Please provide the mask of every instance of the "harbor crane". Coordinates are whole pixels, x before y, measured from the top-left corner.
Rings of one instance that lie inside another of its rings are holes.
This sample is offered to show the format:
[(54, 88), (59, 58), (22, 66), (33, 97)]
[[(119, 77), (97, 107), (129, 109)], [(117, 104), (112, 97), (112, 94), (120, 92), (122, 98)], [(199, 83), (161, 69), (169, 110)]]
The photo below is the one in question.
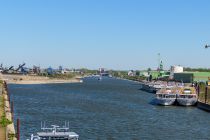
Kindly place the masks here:
[(23, 68), (24, 65), (25, 67), (25, 63), (21, 64), (20, 64), (18, 68), (14, 70), (17, 71), (18, 71)]
[(14, 70), (14, 66), (10, 66), (9, 68), (3, 68), (2, 66), (2, 72), (4, 73), (8, 73), (10, 71)]

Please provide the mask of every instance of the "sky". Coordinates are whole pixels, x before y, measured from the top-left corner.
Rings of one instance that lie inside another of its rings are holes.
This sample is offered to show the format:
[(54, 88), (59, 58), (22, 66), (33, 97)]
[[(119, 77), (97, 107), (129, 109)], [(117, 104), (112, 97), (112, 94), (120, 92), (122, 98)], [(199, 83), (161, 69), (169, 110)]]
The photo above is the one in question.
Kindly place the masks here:
[(172, 65), (180, 65), (186, 67), (197, 67), (210, 68), (210, 49), (204, 49), (204, 45), (210, 43), (210, 0), (17, 0), (0, 0), (0, 62), (7, 66), (13, 65), (16, 67), (21, 63), (25, 62), (29, 66), (37, 65), (43, 67), (56, 67), (60, 66), (71, 68), (83, 68), (96, 69), (103, 67), (108, 69), (125, 70), (133, 69), (140, 70), (149, 68), (156, 69), (158, 66), (158, 53), (160, 53), (165, 69), (167, 69)]

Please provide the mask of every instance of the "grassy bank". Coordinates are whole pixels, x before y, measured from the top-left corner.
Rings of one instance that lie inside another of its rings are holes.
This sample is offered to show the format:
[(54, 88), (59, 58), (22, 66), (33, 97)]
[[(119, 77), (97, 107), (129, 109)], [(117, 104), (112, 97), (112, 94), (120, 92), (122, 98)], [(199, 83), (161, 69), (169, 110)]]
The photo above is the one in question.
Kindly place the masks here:
[(67, 80), (74, 79), (74, 78), (83, 76), (83, 75), (76, 73), (71, 73), (67, 74), (57, 74), (49, 75), (48, 77), (51, 79), (56, 79)]
[[(1, 140), (5, 140), (6, 138), (6, 126), (4, 124), (5, 113), (4, 112), (4, 102), (2, 92), (0, 94), (0, 138)], [(0, 91), (2, 91), (2, 81), (0, 81)]]
[(128, 72), (126, 71), (112, 71), (110, 74), (114, 77), (125, 79), (136, 81), (139, 81), (147, 79), (145, 78), (147, 77), (137, 75), (135, 76), (128, 76)]

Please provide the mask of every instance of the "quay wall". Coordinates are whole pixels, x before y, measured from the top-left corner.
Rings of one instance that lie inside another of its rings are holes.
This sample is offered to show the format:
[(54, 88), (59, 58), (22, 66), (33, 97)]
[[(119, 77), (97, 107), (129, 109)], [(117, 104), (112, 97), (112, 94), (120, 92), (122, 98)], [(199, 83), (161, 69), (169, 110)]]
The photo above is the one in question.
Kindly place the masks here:
[(205, 103), (203, 103), (199, 101), (198, 100), (197, 107), (199, 108), (206, 111), (210, 112), (210, 105)]

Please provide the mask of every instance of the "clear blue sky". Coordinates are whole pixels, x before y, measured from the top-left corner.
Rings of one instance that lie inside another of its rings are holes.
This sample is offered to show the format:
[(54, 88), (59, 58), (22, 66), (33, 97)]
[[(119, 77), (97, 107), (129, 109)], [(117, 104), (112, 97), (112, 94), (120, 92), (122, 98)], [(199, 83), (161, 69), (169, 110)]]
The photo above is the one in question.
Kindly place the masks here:
[(210, 0), (17, 0), (2, 0), (0, 3), (0, 61), (6, 65), (18, 65), (19, 63), (26, 62), (28, 66), (37, 65), (44, 67), (52, 66), (57, 67), (60, 65), (71, 68), (79, 68), (84, 67), (94, 69), (101, 67), (116, 69), (145, 69), (149, 67), (153, 68), (157, 67), (158, 58), (157, 54), (160, 53), (166, 69), (171, 65), (178, 65), (194, 67), (210, 67), (210, 49), (205, 50), (203, 46), (207, 43), (210, 43)]

